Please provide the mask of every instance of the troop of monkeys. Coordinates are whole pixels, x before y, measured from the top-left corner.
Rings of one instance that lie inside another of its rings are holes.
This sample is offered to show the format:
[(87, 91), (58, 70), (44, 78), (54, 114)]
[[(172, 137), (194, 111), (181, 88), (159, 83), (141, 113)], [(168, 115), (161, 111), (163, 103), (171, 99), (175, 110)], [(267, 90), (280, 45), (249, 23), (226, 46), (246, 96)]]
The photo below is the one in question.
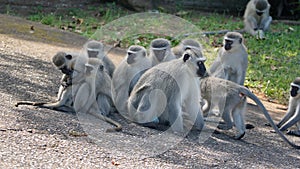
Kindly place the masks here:
[[(243, 42), (243, 36), (237, 32), (227, 32), (223, 40), (223, 46), (219, 51), (218, 56), (207, 71), (204, 63), (206, 59), (203, 55), (201, 46), (196, 40), (190, 39), (182, 40), (180, 44), (172, 48), (170, 42), (166, 39), (161, 38), (155, 39), (151, 42), (148, 55), (146, 48), (134, 44), (128, 48), (126, 56), (116, 68), (104, 52), (104, 47), (101, 42), (93, 40), (87, 42), (84, 48), (84, 53), (72, 53), (58, 52), (52, 59), (53, 64), (63, 73), (56, 103), (48, 103), (24, 101), (17, 102), (16, 106), (23, 104), (32, 105), (55, 110), (80, 113), (89, 113), (116, 126), (106, 131), (118, 131), (123, 128), (118, 122), (107, 117), (110, 112), (117, 110), (124, 117), (134, 122), (142, 125), (151, 124), (158, 124), (169, 125), (174, 133), (182, 133), (192, 128), (196, 130), (203, 130), (205, 115), (217, 110), (216, 115), (222, 117), (224, 123), (219, 124), (218, 128), (228, 130), (235, 126), (238, 132), (234, 139), (241, 139), (245, 134), (245, 126), (244, 113), (247, 104), (246, 97), (250, 98), (258, 105), (273, 128), (287, 143), (296, 148), (300, 147), (289, 141), (282, 132), (297, 123), (298, 130), (291, 130), (286, 133), (300, 137), (300, 76), (291, 83), (289, 106), (287, 113), (276, 126), (265, 107), (257, 97), (244, 86), (245, 77), (248, 64), (248, 54)], [(260, 30), (266, 30), (271, 19), (268, 13), (270, 6), (266, 0), (251, 0), (247, 6), (245, 24), (252, 35), (261, 34)]]

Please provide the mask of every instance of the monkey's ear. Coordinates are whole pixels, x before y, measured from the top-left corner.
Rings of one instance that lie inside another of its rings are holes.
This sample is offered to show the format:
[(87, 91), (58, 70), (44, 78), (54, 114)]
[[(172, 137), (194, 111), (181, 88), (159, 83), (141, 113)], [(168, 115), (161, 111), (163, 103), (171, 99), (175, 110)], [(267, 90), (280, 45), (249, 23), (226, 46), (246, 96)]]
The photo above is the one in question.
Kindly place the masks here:
[(183, 60), (185, 63), (188, 59), (189, 61), (190, 55), (186, 53), (185, 55), (184, 53)]
[(72, 59), (72, 55), (69, 54), (65, 56), (68, 60), (71, 60)]

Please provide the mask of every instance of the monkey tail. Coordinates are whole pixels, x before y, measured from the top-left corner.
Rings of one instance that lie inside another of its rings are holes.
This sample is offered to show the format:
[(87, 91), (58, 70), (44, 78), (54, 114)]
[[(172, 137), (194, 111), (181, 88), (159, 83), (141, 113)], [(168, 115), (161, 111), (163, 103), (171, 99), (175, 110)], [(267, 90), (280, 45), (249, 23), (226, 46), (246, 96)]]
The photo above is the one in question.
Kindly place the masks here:
[(111, 124), (117, 126), (114, 128), (110, 128), (106, 129), (106, 132), (112, 132), (121, 131), (122, 129), (122, 125), (119, 123), (115, 121), (110, 118), (98, 113), (92, 112), (94, 113), (90, 113), (93, 115), (99, 118), (100, 119), (105, 121)]
[(106, 129), (106, 132), (112, 132), (121, 131), (122, 129), (122, 125), (116, 121), (111, 119), (112, 118), (109, 118), (105, 116), (103, 116), (105, 121), (111, 124), (117, 126), (114, 128), (110, 128)]
[(46, 103), (42, 102), (39, 102), (25, 101), (20, 101), (15, 103), (15, 107), (18, 107), (20, 105), (29, 105), (36, 106), (40, 106)]
[(300, 146), (293, 143), (287, 139), (285, 135), (281, 132), (275, 124), (270, 115), (263, 104), (262, 103), (256, 96), (245, 87), (242, 87), (241, 93), (245, 95), (254, 101), (260, 108), (263, 112), (265, 116), (277, 134), (286, 142), (291, 146), (296, 149), (300, 149)]

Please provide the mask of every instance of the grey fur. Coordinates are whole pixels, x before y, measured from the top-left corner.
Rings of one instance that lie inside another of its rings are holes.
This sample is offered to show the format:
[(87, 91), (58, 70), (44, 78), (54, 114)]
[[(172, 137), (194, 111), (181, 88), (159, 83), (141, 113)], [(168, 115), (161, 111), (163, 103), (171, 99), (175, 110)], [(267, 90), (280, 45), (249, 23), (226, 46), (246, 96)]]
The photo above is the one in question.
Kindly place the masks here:
[(85, 49), (88, 55), (88, 57), (92, 58), (96, 57), (100, 59), (103, 63), (106, 70), (107, 69), (108, 72), (111, 78), (113, 75), (113, 73), (115, 69), (115, 66), (113, 62), (108, 58), (104, 52), (104, 47), (102, 43), (98, 41), (92, 40), (86, 43), (88, 44), (85, 45)]
[(165, 62), (172, 60), (176, 58), (171, 50), (171, 46), (170, 41), (166, 40), (168, 39), (161, 38), (157, 38), (157, 39), (152, 40), (150, 46), (150, 50), (149, 57), (152, 62), (152, 66), (154, 66), (160, 63)]
[(198, 87), (199, 83), (199, 76), (205, 76), (206, 71), (204, 64), (205, 58), (196, 57), (195, 53), (191, 50), (187, 50), (182, 58), (163, 63), (153, 67), (144, 73), (135, 86), (128, 100), (128, 110), (130, 118), (137, 123), (146, 123), (151, 122), (158, 117), (160, 123), (169, 123), (174, 132), (184, 132), (184, 127), (186, 127), (184, 123), (185, 119), (183, 119), (185, 113), (190, 121), (195, 121), (195, 127), (200, 130), (202, 129), (204, 123), (200, 106), (198, 101), (200, 98), (200, 92)]
[(129, 47), (126, 57), (123, 59), (116, 69), (113, 75), (112, 80), (112, 95), (114, 103), (118, 111), (123, 115), (127, 115), (127, 101), (130, 93), (137, 82), (144, 72), (151, 67), (152, 64), (150, 60), (147, 56), (146, 50), (144, 47), (135, 45)]
[(290, 145), (295, 148), (300, 149), (300, 146), (296, 145), (288, 140), (278, 128), (274, 123), (274, 122), (266, 109), (259, 99), (245, 87), (229, 81), (223, 79), (212, 77), (208, 77), (201, 79), (200, 86), (201, 92), (201, 96), (208, 101), (222, 102), (219, 100), (211, 100), (217, 98), (212, 94), (216, 92), (219, 96), (223, 96), (226, 100), (225, 105), (223, 116), (227, 116), (228, 117), (223, 118), (226, 123), (227, 121), (228, 129), (232, 127), (232, 121), (228, 116), (230, 116), (230, 112), (234, 114), (236, 112), (241, 114), (232, 117), (238, 117), (234, 121), (235, 125), (240, 133), (234, 138), (240, 139), (244, 136), (245, 132), (244, 120), (242, 114), (243, 112), (240, 110), (236, 111), (236, 109), (242, 109), (245, 101), (245, 97), (248, 97), (254, 101), (262, 111), (266, 118), (279, 136)]

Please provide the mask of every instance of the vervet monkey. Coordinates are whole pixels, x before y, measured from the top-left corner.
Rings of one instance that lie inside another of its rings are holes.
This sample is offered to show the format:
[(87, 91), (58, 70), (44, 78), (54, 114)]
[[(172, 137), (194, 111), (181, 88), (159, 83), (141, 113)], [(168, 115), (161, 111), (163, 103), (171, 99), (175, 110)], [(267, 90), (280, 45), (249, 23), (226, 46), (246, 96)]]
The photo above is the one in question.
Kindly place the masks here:
[(73, 108), (72, 89), (72, 77), (74, 73), (78, 75), (78, 71), (82, 71), (83, 67), (80, 68), (80, 66), (76, 66), (78, 70), (75, 70), (75, 66), (78, 58), (79, 62), (83, 62), (83, 57), (77, 57), (79, 56), (75, 54), (68, 54), (64, 52), (58, 52), (57, 54), (52, 57), (52, 62), (63, 74), (61, 81), (61, 84), (58, 93), (58, 97), (56, 102), (41, 102), (21, 101), (17, 102), (15, 106), (22, 105), (30, 105), (37, 106), (42, 108), (46, 108), (59, 111), (70, 112), (75, 112)]
[(223, 47), (219, 50), (217, 58), (215, 60), (210, 67), (210, 71), (212, 76), (222, 78), (236, 83), (242, 85), (244, 85), (245, 78), (248, 65), (248, 55), (247, 50), (243, 42), (243, 37), (240, 33), (236, 32), (229, 32), (225, 34), (223, 41)]
[(152, 62), (152, 66), (154, 66), (160, 63), (172, 60), (176, 58), (172, 52), (171, 49), (171, 45), (169, 40), (162, 38), (159, 38), (152, 40), (150, 46), (150, 51), (149, 56)]
[(272, 17), (269, 15), (270, 5), (267, 0), (250, 0), (247, 5), (244, 15), (244, 26), (245, 31), (249, 33), (254, 36), (258, 36), (261, 39), (265, 38), (264, 37), (264, 32), (268, 30), (272, 21)]
[(200, 43), (193, 39), (185, 39), (181, 41), (179, 45), (178, 45), (173, 48), (172, 47), (172, 52), (173, 52), (176, 58), (180, 58), (184, 52), (185, 48), (190, 47), (188, 48), (193, 48), (198, 49), (200, 54), (202, 55), (202, 45), (201, 47)]
[(74, 70), (75, 63), (78, 56), (78, 54), (72, 53), (73, 54), (62, 52), (58, 52), (57, 54), (52, 57), (52, 62), (55, 66), (58, 69), (63, 73), (62, 77), (60, 81), (60, 85), (57, 96), (57, 101), (60, 101), (62, 98), (64, 92), (67, 92), (66, 88), (67, 89), (72, 83), (72, 74)]
[(171, 125), (171, 129), (175, 132), (180, 133), (184, 132), (184, 128), (185, 126), (183, 117), (188, 117), (190, 121), (195, 122), (193, 126), (200, 130), (201, 130), (204, 124), (204, 122), (199, 101), (200, 97), (199, 84), (199, 77), (202, 77), (206, 75), (206, 69), (204, 64), (205, 58), (199, 58), (192, 49), (187, 49), (181, 58), (159, 64), (146, 71), (139, 80), (132, 91), (128, 100), (128, 111), (130, 119), (138, 123), (143, 124), (155, 121), (158, 118), (159, 123)]
[(289, 85), (291, 85), (290, 92), (289, 104), (288, 109), (285, 115), (282, 119), (278, 124), (277, 126), (279, 127), (281, 131), (284, 131), (291, 127), (291, 126), (296, 125), (296, 126), (298, 130), (291, 130), (287, 132), (287, 134), (292, 135), (294, 135), (300, 137), (300, 77), (298, 77)]
[(107, 69), (110, 76), (111, 78), (115, 69), (115, 66), (111, 60), (105, 55), (104, 51), (104, 47), (102, 43), (98, 41), (93, 40), (86, 42), (85, 48), (87, 52), (89, 57), (92, 58), (98, 58), (103, 61), (105, 69)]
[(244, 111), (246, 104), (246, 97), (249, 97), (251, 99), (257, 104), (264, 114), (266, 118), (274, 129), (280, 136), (282, 139), (295, 148), (299, 149), (300, 147), (289, 141), (278, 128), (274, 123), (268, 112), (264, 106), (258, 98), (245, 87), (237, 84), (230, 81), (218, 78), (212, 77), (205, 77), (200, 80), (201, 96), (208, 101), (215, 102), (219, 103), (219, 109), (224, 109), (222, 116), (223, 120), (225, 121), (227, 126), (225, 128), (221, 127), (221, 128), (226, 129), (232, 129), (233, 125), (237, 128), (238, 132), (234, 139), (241, 139), (245, 134), (244, 115)]
[(127, 114), (127, 101), (130, 94), (134, 86), (137, 82), (143, 73), (150, 68), (152, 64), (150, 60), (147, 56), (147, 52), (145, 48), (141, 46), (135, 45), (133, 45), (128, 48), (126, 57), (123, 59), (114, 72), (112, 79), (112, 97), (115, 105), (120, 114)]
[(107, 129), (107, 131), (118, 131), (122, 129), (121, 124), (107, 117), (106, 117), (109, 113), (112, 108), (111, 89), (111, 79), (106, 70), (103, 63), (97, 58), (89, 58), (87, 63), (85, 65), (85, 69), (83, 78), (75, 80), (73, 79), (74, 83), (72, 93), (74, 100), (74, 108), (77, 113), (89, 113), (99, 118), (116, 126), (116, 128)]

